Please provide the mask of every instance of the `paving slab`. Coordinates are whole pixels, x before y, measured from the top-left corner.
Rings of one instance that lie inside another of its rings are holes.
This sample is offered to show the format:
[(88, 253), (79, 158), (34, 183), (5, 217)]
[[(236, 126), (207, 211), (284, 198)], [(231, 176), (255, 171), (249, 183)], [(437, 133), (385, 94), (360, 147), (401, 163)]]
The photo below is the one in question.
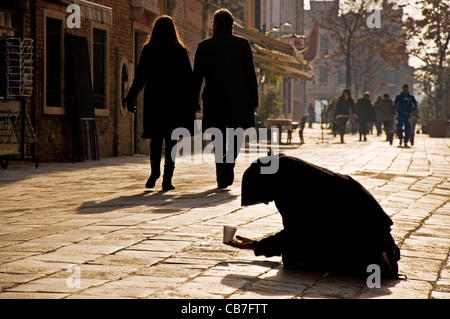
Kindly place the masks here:
[[(0, 191), (3, 197), (0, 212), (0, 299), (26, 299), (30, 298), (59, 299), (199, 298), (224, 299), (450, 299), (450, 139), (431, 138), (427, 135), (417, 134), (415, 146), (407, 149), (388, 145), (382, 136), (369, 135), (369, 142), (358, 142), (356, 136), (348, 136), (345, 144), (339, 144), (338, 139), (327, 133), (323, 144), (318, 126), (304, 131), (306, 144), (300, 145), (297, 134), (293, 134), (293, 144), (279, 146), (279, 151), (353, 177), (368, 189), (393, 220), (392, 234), (401, 249), (400, 272), (408, 276), (408, 280), (381, 280), (381, 288), (369, 288), (366, 278), (325, 272), (317, 269), (286, 270), (278, 257), (267, 258), (254, 256), (254, 252), (237, 250), (221, 243), (223, 225), (238, 226), (238, 235), (259, 239), (282, 230), (282, 221), (274, 204), (240, 207), (241, 175), (254, 159), (243, 151), (236, 163), (234, 184), (225, 190), (216, 189), (213, 155), (195, 154), (189, 162), (186, 158), (177, 161), (173, 182), (175, 191), (162, 192), (160, 179), (153, 190), (143, 187), (149, 175), (149, 158), (143, 155), (103, 159), (95, 162), (71, 163), (42, 163), (37, 170), (28, 163), (11, 163), (7, 170), (0, 170)], [(69, 280), (79, 274), (81, 286), (72, 287)], [(79, 273), (70, 272), (75, 266)]]

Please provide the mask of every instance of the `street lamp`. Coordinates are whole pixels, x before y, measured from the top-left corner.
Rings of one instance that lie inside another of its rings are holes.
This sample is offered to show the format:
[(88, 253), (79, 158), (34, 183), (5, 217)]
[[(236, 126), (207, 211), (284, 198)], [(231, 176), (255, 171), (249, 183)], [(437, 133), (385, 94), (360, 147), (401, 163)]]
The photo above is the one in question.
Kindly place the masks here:
[(279, 38), (281, 37), (282, 29), (283, 26), (287, 26), (291, 27), (292, 31), (292, 35), (295, 35), (295, 30), (294, 26), (290, 23), (289, 22), (285, 22), (279, 26), (273, 26), (271, 30), (266, 32), (267, 33), (276, 34), (277, 36), (275, 37)]
[[(297, 48), (297, 50), (302, 50), (305, 48), (306, 44), (306, 39), (304, 35), (297, 35), (295, 29), (295, 28), (291, 23), (287, 22), (285, 22), (279, 26), (275, 26), (269, 31), (265, 33), (274, 34), (276, 38)], [(287, 35), (282, 35), (282, 28), (285, 26), (289, 26), (292, 30), (292, 34), (291, 35), (285, 34)]]

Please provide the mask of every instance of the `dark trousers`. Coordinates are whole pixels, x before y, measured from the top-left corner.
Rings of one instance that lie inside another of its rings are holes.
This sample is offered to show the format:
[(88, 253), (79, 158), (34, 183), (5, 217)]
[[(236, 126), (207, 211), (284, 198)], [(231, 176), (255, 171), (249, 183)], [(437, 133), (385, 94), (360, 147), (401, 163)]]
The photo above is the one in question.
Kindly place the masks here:
[(392, 141), (393, 134), (392, 129), (392, 120), (384, 120), (383, 123), (384, 130), (386, 134), (386, 138), (388, 141)]
[(360, 137), (364, 135), (365, 136), (367, 135), (369, 130), (368, 127), (368, 122), (363, 120), (359, 120), (359, 133)]
[(172, 139), (169, 133), (168, 135), (164, 136), (163, 135), (152, 138), (150, 142), (150, 159), (152, 171), (159, 172), (160, 170), (160, 166), (162, 155), (163, 146), (163, 142), (165, 142), (165, 169), (169, 169), (173, 170), (175, 166), (175, 159), (171, 155), (173, 147), (176, 145), (177, 141)]
[(217, 136), (213, 135), (213, 143), (215, 156), (216, 166), (216, 173), (217, 181), (219, 185), (231, 185), (234, 180), (234, 172), (235, 162), (238, 155), (242, 146), (244, 137), (242, 133), (238, 131), (227, 137), (227, 128), (220, 128), (221, 135)]
[(343, 142), (343, 139), (346, 131), (346, 127), (348, 119), (348, 117), (341, 117), (337, 119), (338, 123), (338, 131), (341, 137), (341, 141)]

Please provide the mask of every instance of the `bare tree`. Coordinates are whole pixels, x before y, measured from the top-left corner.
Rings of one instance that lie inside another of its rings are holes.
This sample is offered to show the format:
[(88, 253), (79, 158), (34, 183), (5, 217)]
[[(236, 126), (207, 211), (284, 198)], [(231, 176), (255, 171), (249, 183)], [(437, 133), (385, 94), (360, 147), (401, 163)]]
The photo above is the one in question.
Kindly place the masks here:
[(415, 5), (421, 8), (421, 17), (408, 17), (405, 22), (406, 34), (407, 39), (410, 45), (408, 49), (410, 54), (418, 58), (423, 62), (423, 66), (417, 69), (416, 78), (422, 85), (426, 94), (430, 99), (434, 107), (434, 118), (439, 119), (444, 117), (443, 110), (443, 98), (446, 91), (450, 89), (450, 70), (449, 66), (450, 60), (447, 54), (449, 50), (450, 36), (450, 1), (426, 0), (416, 0)]
[[(386, 1), (368, 0), (359, 0), (357, 1), (333, 1), (326, 10), (321, 12), (322, 27), (328, 31), (337, 45), (337, 49), (329, 54), (328, 66), (344, 64), (346, 75), (346, 87), (350, 89), (354, 86), (357, 94), (360, 90), (373, 89), (381, 84), (375, 83), (374, 70), (379, 63), (386, 62), (396, 67), (403, 61), (407, 60), (404, 40), (401, 36), (401, 12), (393, 10), (393, 5)], [(378, 27), (370, 28), (367, 21), (374, 12), (375, 7), (382, 9), (383, 24)]]

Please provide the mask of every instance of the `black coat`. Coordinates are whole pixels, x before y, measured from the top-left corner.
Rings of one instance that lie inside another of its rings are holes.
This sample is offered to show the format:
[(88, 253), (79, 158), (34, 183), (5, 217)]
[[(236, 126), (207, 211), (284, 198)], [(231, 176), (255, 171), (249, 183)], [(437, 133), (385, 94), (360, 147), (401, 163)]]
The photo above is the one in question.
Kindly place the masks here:
[(380, 106), (380, 110), (383, 122), (384, 121), (392, 121), (393, 117), (395, 113), (394, 105), (392, 99), (388, 98), (390, 99), (384, 100), (382, 101)]
[(253, 59), (253, 55), (248, 41), (244, 38), (230, 34), (219, 34), (200, 42), (196, 51), (194, 67), (195, 91), (197, 98), (201, 90), (203, 79), (205, 80), (205, 86), (202, 94), (203, 104), (203, 121), (202, 126), (204, 130), (211, 127), (241, 127), (245, 129), (255, 126), (254, 113), (254, 108), (258, 106), (258, 88)]
[(197, 103), (193, 91), (193, 73), (191, 64), (186, 49), (178, 45), (166, 46), (153, 44), (149, 43), (144, 46), (136, 72), (135, 78), (126, 98), (127, 101), (134, 103), (138, 94), (145, 85), (144, 93), (143, 128), (142, 138), (152, 138), (158, 136), (163, 136), (169, 134), (176, 128), (182, 127), (187, 128), (193, 133), (194, 121), (195, 115), (194, 108)]
[(358, 121), (361, 123), (375, 122), (376, 120), (376, 115), (372, 104), (370, 100), (365, 98), (362, 98), (358, 100), (356, 107), (356, 112), (358, 116)]
[(348, 99), (345, 99), (342, 95), (338, 100), (335, 111), (335, 116), (342, 115), (349, 116), (350, 114), (350, 110), (353, 114), (355, 111), (355, 104), (353, 98), (349, 97)]
[(280, 155), (278, 170), (275, 174), (261, 174), (260, 170), (262, 165), (259, 161), (252, 164), (244, 173), (242, 185), (242, 205), (249, 205), (274, 200), (275, 204), (281, 215), (284, 229), (276, 234), (254, 242), (255, 255), (276, 256), (284, 255), (293, 256), (298, 261), (324, 266), (336, 267), (361, 266), (365, 270), (368, 264), (372, 263), (380, 256), (385, 236), (390, 233), (390, 227), (393, 223), (375, 199), (361, 184), (348, 175), (343, 175), (290, 156)]

